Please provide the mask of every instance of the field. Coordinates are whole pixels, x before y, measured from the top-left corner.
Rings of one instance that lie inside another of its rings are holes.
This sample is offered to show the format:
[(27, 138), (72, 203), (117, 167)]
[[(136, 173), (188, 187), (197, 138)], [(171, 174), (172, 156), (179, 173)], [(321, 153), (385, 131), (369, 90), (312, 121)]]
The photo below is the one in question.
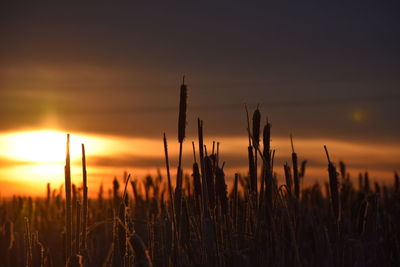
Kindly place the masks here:
[[(295, 147), (292, 143), (292, 162), (283, 166), (285, 172), (285, 184), (278, 184), (274, 169), (283, 167), (274, 165), (274, 152), (270, 147), (271, 128), (269, 123), (261, 125), (261, 114), (258, 107), (248, 119), (248, 174), (235, 174), (234, 184), (227, 185), (224, 172), (224, 162), (219, 153), (219, 143), (214, 143), (212, 148), (203, 145), (203, 121), (198, 119), (198, 143), (185, 144), (187, 87), (183, 83), (181, 87), (178, 127), (178, 139), (180, 152), (177, 169), (169, 166), (167, 138), (164, 134), (164, 142), (167, 177), (158, 176), (135, 179), (128, 174), (120, 180), (114, 179), (113, 190), (108, 194), (100, 188), (97, 198), (88, 198), (88, 190), (98, 190), (87, 186), (85, 150), (82, 144), (82, 161), (83, 173), (82, 184), (77, 185), (71, 184), (68, 136), (65, 170), (65, 187), (61, 190), (54, 190), (47, 184), (47, 196), (35, 199), (16, 196), (0, 200), (0, 266), (225, 266), (398, 266), (400, 262), (400, 199), (399, 176), (395, 172), (392, 186), (371, 182), (366, 172), (355, 179), (350, 177), (343, 162), (331, 163), (329, 153), (334, 153), (334, 147), (326, 148), (326, 177), (320, 178), (327, 182), (302, 188), (307, 162), (298, 162)], [(184, 173), (182, 169), (182, 145), (193, 146), (193, 173)]]

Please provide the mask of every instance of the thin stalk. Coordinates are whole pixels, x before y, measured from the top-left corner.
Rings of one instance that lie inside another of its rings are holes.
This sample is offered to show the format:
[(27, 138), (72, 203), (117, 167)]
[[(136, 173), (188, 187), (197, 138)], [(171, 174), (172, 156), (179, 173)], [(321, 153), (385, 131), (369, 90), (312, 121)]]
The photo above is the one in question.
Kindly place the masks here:
[(178, 242), (178, 236), (176, 230), (176, 216), (175, 209), (173, 192), (171, 180), (170, 170), (168, 152), (168, 148), (167, 141), (165, 133), (164, 134), (163, 138), (164, 144), (164, 148), (166, 164), (167, 175), (168, 183), (168, 187), (169, 195), (171, 206), (171, 214), (173, 221), (173, 230), (175, 237), (175, 242)]
[(71, 135), (67, 134), (66, 153), (65, 177), (65, 184), (66, 206), (66, 258), (68, 259), (69, 257), (72, 253), (72, 213), (71, 192), (71, 179), (70, 158), (70, 136)]
[(76, 253), (80, 254), (80, 242), (81, 224), (81, 205), (79, 201), (77, 201), (76, 206), (76, 225), (75, 242), (75, 247)]
[(198, 129), (199, 149), (200, 162), (201, 172), (202, 189), (203, 209), (203, 213), (206, 217), (210, 216), (209, 211), (209, 203), (208, 196), (207, 183), (205, 175), (205, 169), (204, 154), (203, 133), (203, 121), (199, 119), (198, 120)]
[(87, 228), (88, 214), (88, 194), (87, 177), (86, 164), (85, 147), (83, 143), (82, 145), (82, 161), (83, 181), (83, 202), (82, 223), (82, 236), (81, 247), (81, 251), (86, 249)]
[(300, 185), (298, 167), (298, 162), (297, 155), (295, 152), (294, 148), (292, 135), (290, 135), (291, 144), (292, 150), (292, 156), (293, 172), (294, 186), (295, 196), (297, 200), (300, 198)]

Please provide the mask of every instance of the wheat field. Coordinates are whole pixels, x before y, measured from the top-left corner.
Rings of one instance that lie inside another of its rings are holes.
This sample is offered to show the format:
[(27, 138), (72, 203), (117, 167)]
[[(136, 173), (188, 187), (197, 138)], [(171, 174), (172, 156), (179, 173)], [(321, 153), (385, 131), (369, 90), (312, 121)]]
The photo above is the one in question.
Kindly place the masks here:
[[(183, 81), (181, 88), (178, 123), (179, 162), (177, 168), (170, 166), (167, 135), (164, 133), (164, 143), (166, 178), (161, 175), (139, 179), (128, 174), (113, 181), (111, 194), (107, 195), (102, 188), (88, 188), (89, 175), (86, 171), (85, 148), (82, 144), (82, 161), (83, 175), (81, 184), (71, 184), (71, 177), (68, 134), (64, 187), (56, 191), (47, 183), (47, 195), (40, 198), (18, 197), (0, 199), (0, 266), (213, 266), (398, 266), (400, 262), (400, 200), (399, 177), (395, 172), (392, 185), (371, 182), (367, 172), (355, 179), (349, 175), (343, 162), (331, 162), (330, 153), (334, 153), (335, 147), (326, 148), (326, 176), (320, 178), (323, 182), (304, 187), (306, 162), (299, 162), (292, 140), (292, 161), (282, 166), (274, 166), (274, 152), (270, 146), (271, 124), (261, 125), (261, 113), (258, 107), (252, 114), (246, 108), (248, 119), (248, 173), (236, 173), (232, 183), (228, 183), (224, 170), (224, 162), (219, 153), (219, 143), (214, 143), (212, 147), (206, 147), (203, 142), (203, 121), (199, 118), (197, 127), (198, 141), (192, 144), (185, 142), (187, 98), (187, 88)], [(182, 146), (193, 146), (193, 169), (187, 173), (182, 168)], [(275, 172), (276, 168), (284, 168), (285, 183), (278, 183)], [(88, 198), (88, 190), (98, 192), (98, 198)]]

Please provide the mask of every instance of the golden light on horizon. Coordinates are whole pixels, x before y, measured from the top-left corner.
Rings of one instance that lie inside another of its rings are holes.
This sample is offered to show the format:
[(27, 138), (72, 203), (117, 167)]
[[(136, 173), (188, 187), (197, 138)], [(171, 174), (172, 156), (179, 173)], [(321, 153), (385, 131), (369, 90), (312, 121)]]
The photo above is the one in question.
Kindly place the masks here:
[[(51, 130), (43, 130), (25, 131), (8, 133), (0, 135), (0, 144), (2, 148), (0, 152), (1, 157), (32, 164), (51, 163), (60, 163), (65, 161), (66, 143), (66, 133), (56, 130), (49, 129)], [(71, 159), (74, 160), (81, 158), (81, 143), (88, 144), (90, 147), (88, 154), (98, 153), (104, 149), (104, 145), (99, 138), (77, 134), (72, 134), (70, 147), (71, 149)]]
[[(51, 183), (52, 188), (59, 188), (64, 182), (64, 173), (66, 142), (67, 133), (54, 129), (39, 129), (23, 131), (0, 133), (0, 194), (9, 196), (15, 193), (35, 195), (42, 195), (47, 183)], [(105, 186), (110, 185), (112, 180), (115, 176), (119, 177), (126, 171), (139, 179), (148, 174), (156, 174), (158, 168), (165, 176), (165, 165), (162, 138), (127, 137), (107, 135), (96, 135), (88, 133), (71, 133), (70, 145), (72, 166), (72, 182), (79, 186), (82, 181), (81, 152), (81, 143), (85, 144), (87, 157), (88, 179), (91, 194), (96, 194), (99, 184), (104, 182)], [(391, 146), (374, 144), (358, 143), (329, 139), (309, 139), (297, 138), (295, 142), (295, 147), (301, 161), (307, 159), (310, 163), (307, 173), (307, 181), (311, 181), (326, 178), (326, 160), (322, 145), (326, 144), (330, 150), (334, 161), (344, 160), (354, 173), (367, 170), (361, 166), (373, 166), (370, 170), (378, 177), (388, 179), (392, 176), (392, 167), (384, 172), (375, 165), (394, 166), (398, 163), (400, 145)], [(247, 171), (247, 136), (220, 136), (214, 139), (220, 141), (221, 145), (220, 151), (221, 159), (226, 160), (226, 174), (228, 180), (234, 178), (234, 173), (238, 172), (245, 175)], [(281, 166), (286, 162), (290, 162), (291, 147), (289, 137), (273, 137), (271, 145), (276, 151), (276, 171), (279, 177), (283, 177)], [(191, 173), (192, 155), (192, 148), (189, 142), (197, 139), (189, 136), (184, 148), (184, 166), (186, 173)], [(171, 136), (168, 145), (170, 156), (170, 165), (175, 167), (179, 148), (178, 143)], [(213, 139), (206, 138), (204, 144), (211, 148)]]
[(51, 162), (61, 162), (65, 157), (65, 137), (66, 135), (60, 132), (52, 130), (44, 130), (40, 131), (32, 131), (14, 133), (3, 137), (5, 142), (4, 153), (6, 157), (21, 161), (34, 163)]
[[(53, 129), (41, 129), (39, 130), (30, 130), (14, 132), (0, 133), (0, 160), (7, 162), (0, 170), (0, 179), (3, 183), (16, 185), (12, 191), (23, 193), (36, 194), (42, 191), (46, 183), (50, 182), (53, 186), (58, 187), (62, 185), (64, 181), (64, 171), (67, 133)], [(102, 138), (93, 135), (71, 134), (70, 143), (70, 148), (72, 165), (72, 172), (75, 178), (75, 182), (79, 183), (81, 179), (81, 144), (84, 143), (87, 148), (87, 156), (100, 153), (108, 149)], [(11, 189), (6, 186), (1, 191), (2, 194), (8, 194)]]
[[(64, 182), (64, 168), (65, 162), (67, 133), (56, 129), (37, 129), (29, 130), (0, 133), (0, 161), (1, 165), (0, 174), (0, 196), (9, 195), (13, 193), (36, 195), (37, 194), (41, 195), (47, 183), (51, 183), (53, 188), (59, 188)], [(97, 135), (86, 133), (70, 133), (70, 151), (71, 161), (72, 181), (79, 186), (82, 180), (81, 152), (81, 144), (85, 144), (89, 179), (89, 185), (95, 187), (104, 180), (110, 179), (128, 169), (128, 166), (103, 166), (96, 164), (92, 164), (92, 159), (100, 156), (112, 158), (121, 155), (131, 155), (153, 157), (157, 152), (158, 143), (154, 140), (141, 138), (127, 138), (115, 136)], [(147, 170), (134, 168), (135, 174), (145, 175)], [(162, 146), (159, 144), (159, 152), (162, 153)]]

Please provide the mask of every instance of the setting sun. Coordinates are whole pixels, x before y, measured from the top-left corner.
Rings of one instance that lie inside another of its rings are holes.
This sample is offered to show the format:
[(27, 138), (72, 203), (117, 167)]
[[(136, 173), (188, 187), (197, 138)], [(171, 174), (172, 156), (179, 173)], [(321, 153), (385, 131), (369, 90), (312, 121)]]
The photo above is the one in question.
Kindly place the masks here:
[[(11, 193), (8, 189), (12, 184), (17, 186), (17, 192), (23, 194), (28, 192), (31, 194), (38, 194), (42, 192), (44, 185), (48, 182), (57, 187), (61, 185), (64, 180), (64, 170), (66, 147), (66, 141), (67, 133), (52, 129), (38, 129), (25, 131), (0, 133), (0, 162), (4, 162), (0, 172), (0, 176), (4, 186), (1, 194), (6, 195)], [(70, 152), (72, 164), (72, 172), (74, 177), (78, 178), (82, 177), (80, 164), (82, 155), (81, 148), (81, 144), (85, 144), (88, 156), (98, 155), (109, 151), (107, 143), (107, 138), (103, 137), (85, 134), (72, 134), (70, 141)], [(89, 168), (91, 175), (95, 175), (98, 170), (93, 170)]]
[(3, 146), (5, 156), (16, 160), (39, 163), (48, 162), (61, 162), (65, 156), (65, 134), (60, 132), (49, 130), (42, 131), (31, 131), (14, 133), (2, 136), (2, 148)]
[[(26, 131), (7, 133), (0, 135), (0, 143), (2, 150), (0, 153), (0, 157), (23, 162), (35, 164), (52, 163), (62, 163), (65, 159), (65, 151), (66, 133), (55, 130), (38, 130), (34, 131)], [(99, 137), (87, 136), (76, 134), (71, 135), (71, 157), (73, 160), (81, 158), (81, 144), (83, 143), (90, 146), (90, 153), (96, 153), (100, 150), (104, 149), (104, 143)]]

